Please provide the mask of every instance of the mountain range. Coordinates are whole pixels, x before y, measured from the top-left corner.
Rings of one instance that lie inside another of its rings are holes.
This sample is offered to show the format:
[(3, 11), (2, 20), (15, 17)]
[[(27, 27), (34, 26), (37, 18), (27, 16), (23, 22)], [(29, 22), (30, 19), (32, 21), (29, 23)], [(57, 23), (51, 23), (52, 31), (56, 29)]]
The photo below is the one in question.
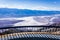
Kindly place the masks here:
[[(46, 11), (36, 10), (22, 9), (16, 9), (4, 8), (0, 8), (0, 28), (5, 27), (11, 27), (24, 26), (60, 26), (60, 11)], [(6, 33), (10, 33), (11, 31), (11, 33), (25, 31), (33, 31), (33, 30), (34, 29), (27, 28), (23, 28), (26, 30), (21, 29), (23, 30), (15, 29), (11, 29), (7, 30), (9, 29), (3, 30), (5, 31), (0, 30), (0, 33), (3, 33), (1, 32)], [(39, 32), (41, 30), (38, 29)], [(38, 30), (34, 30), (35, 31), (36, 31)], [(44, 29), (43, 31), (45, 31)]]
[(48, 25), (48, 26), (53, 24), (60, 23), (60, 11), (48, 11), (34, 10), (24, 9), (20, 9), (6, 8), (0, 8), (0, 27), (4, 27), (8, 26), (6, 27), (11, 26), (36, 26), (37, 25), (41, 26), (42, 25), (46, 25), (44, 26)]
[[(15, 18), (0, 18), (0, 27), (4, 27), (8, 26), (6, 27), (11, 26), (42, 26), (40, 25), (48, 26), (53, 24), (57, 24), (55, 23), (59, 24), (60, 22), (60, 16), (58, 15), (54, 15), (50, 16), (31, 16), (27, 17)], [(58, 24), (58, 26), (59, 26), (59, 25)]]
[(43, 10), (45, 11), (39, 10), (34, 10), (24, 9), (20, 9), (8, 8), (0, 8), (0, 18), (5, 18), (16, 17), (20, 17), (18, 18), (23, 17), (34, 16), (38, 16), (51, 15), (56, 14), (60, 14), (60, 11), (49, 11)]
[[(16, 23), (16, 24), (13, 25), (16, 26), (38, 26), (39, 24), (39, 26), (43, 25), (47, 26), (57, 23), (57, 24), (60, 23), (60, 16), (58, 15), (59, 16), (55, 15), (56, 16), (52, 15), (54, 16), (37, 16), (25, 17), (21, 18), (21, 20), (25, 20), (26, 21)], [(58, 24), (57, 26), (59, 26)]]

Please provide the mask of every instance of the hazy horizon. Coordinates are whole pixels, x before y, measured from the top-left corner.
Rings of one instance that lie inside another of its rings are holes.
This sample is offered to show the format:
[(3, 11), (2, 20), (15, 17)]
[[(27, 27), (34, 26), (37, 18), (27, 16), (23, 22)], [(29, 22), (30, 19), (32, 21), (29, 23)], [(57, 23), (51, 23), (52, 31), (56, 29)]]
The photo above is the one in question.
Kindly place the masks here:
[(60, 3), (60, 0), (0, 0), (0, 8), (14, 8), (21, 9), (25, 9), (38, 10), (54, 10), (59, 11), (60, 9), (60, 5), (59, 7)]

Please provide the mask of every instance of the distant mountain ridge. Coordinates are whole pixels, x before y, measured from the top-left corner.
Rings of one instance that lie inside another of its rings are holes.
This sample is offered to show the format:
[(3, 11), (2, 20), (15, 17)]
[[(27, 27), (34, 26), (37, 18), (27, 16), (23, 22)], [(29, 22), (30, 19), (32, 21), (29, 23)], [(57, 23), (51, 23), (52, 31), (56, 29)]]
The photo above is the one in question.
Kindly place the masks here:
[[(33, 26), (31, 25), (36, 26), (41, 25), (39, 26), (43, 25), (48, 26), (56, 23), (59, 24), (60, 22), (60, 16), (56, 14), (57, 15), (47, 16), (36, 16), (24, 17), (19, 20), (26, 20), (22, 22), (15, 23), (14, 26)], [(59, 25), (58, 24), (58, 26), (59, 26)]]
[(5, 27), (9, 25), (10, 27), (10, 25), (13, 26), (32, 26), (33, 24), (33, 26), (37, 25), (35, 26), (41, 25), (39, 26), (43, 25), (48, 26), (49, 25), (53, 25), (54, 24), (55, 26), (55, 23), (60, 24), (60, 14), (55, 14), (57, 15), (47, 16), (31, 16), (27, 17), (15, 18), (0, 18), (0, 28), (1, 26)]
[(0, 18), (9, 17), (21, 17), (34, 16), (40, 16), (44, 15), (42, 16), (46, 15), (59, 14), (60, 14), (60, 11), (47, 11), (35, 10), (23, 9), (19, 9), (7, 8), (0, 8)]
[[(20, 25), (24, 26), (27, 25), (27, 26), (32, 25), (54, 25), (52, 24), (56, 23), (60, 22), (60, 11), (47, 11), (35, 10), (23, 9), (19, 9), (7, 8), (0, 8), (0, 27), (3, 26), (3, 27), (8, 26), (9, 25), (9, 27), (11, 23), (12, 25), (10, 26), (15, 26), (13, 25), (19, 26), (17, 25), (22, 26)], [(30, 17), (27, 17), (28, 16)], [(7, 21), (6, 22), (6, 20), (7, 20)], [(14, 22), (14, 20), (15, 20), (15, 21)], [(2, 22), (1, 23), (1, 21), (2, 21)], [(29, 24), (30, 25), (28, 25), (28, 24)], [(60, 24), (60, 23), (59, 23), (59, 24)], [(8, 24), (8, 25), (7, 25), (7, 24)]]

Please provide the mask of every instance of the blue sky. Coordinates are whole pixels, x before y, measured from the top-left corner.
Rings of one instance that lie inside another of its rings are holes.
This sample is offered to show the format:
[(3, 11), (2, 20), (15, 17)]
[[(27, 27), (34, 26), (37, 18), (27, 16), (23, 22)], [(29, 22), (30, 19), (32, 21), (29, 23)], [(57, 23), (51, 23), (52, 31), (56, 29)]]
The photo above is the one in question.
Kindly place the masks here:
[(26, 9), (39, 10), (60, 10), (60, 0), (0, 0), (0, 8), (15, 8), (22, 9)]

